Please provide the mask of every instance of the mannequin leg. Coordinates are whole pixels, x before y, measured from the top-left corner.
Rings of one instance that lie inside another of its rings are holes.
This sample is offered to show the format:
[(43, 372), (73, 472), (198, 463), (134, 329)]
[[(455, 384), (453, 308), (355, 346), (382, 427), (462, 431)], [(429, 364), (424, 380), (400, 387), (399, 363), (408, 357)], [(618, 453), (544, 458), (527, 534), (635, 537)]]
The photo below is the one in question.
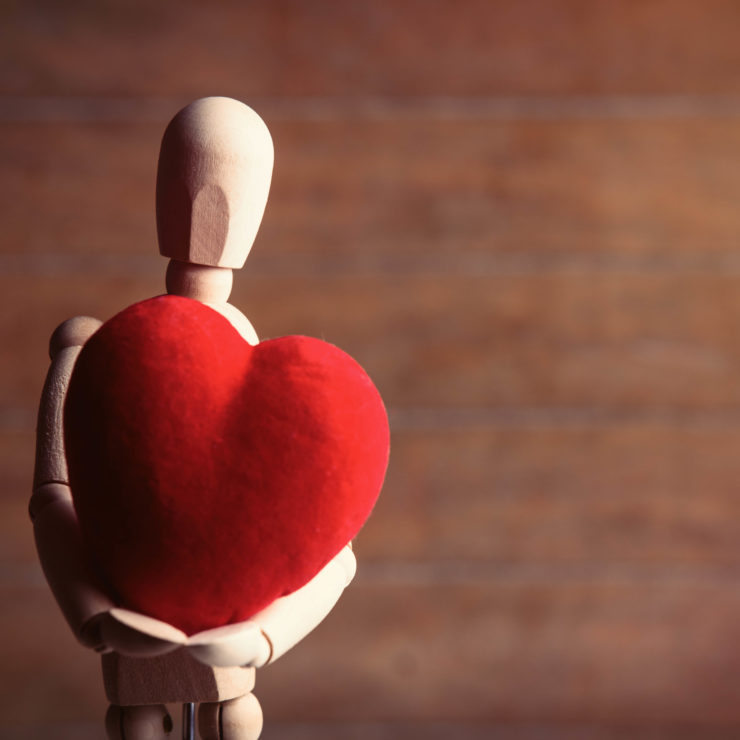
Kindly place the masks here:
[(164, 740), (171, 734), (173, 727), (172, 719), (164, 705), (128, 706), (119, 706), (111, 704), (107, 712), (105, 722), (106, 732), (109, 740)]
[(201, 703), (198, 714), (198, 723), (201, 740), (257, 740), (262, 730), (263, 719), (261, 707), (255, 696), (250, 693), (228, 701), (211, 703)]

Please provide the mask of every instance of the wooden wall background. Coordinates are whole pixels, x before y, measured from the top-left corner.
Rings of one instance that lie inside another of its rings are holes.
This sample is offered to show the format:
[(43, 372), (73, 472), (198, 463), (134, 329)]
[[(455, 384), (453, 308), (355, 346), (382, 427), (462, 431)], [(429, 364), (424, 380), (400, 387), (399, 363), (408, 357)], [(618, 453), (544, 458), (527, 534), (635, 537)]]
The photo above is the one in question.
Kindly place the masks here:
[(339, 344), (364, 363), (388, 401), (393, 427), (393, 458), (384, 495), (358, 543), (359, 577), (331, 617), (293, 653), (257, 677), (268, 739), (474, 739), (731, 738), (740, 733), (740, 4), (729, 0), (272, 0), (197, 2), (3, 1), (0, 5), (0, 185), (3, 237), (0, 241), (0, 604), (0, 735), (4, 738), (102, 738), (103, 695), (96, 658), (77, 647), (58, 614), (36, 564), (26, 509), (31, 479), (35, 409), (47, 364), (47, 338), (58, 321), (81, 312), (106, 319), (126, 305), (162, 291), (165, 262), (156, 252), (152, 197), (159, 138), (171, 114), (194, 97), (220, 93), (246, 100), (264, 116), (276, 141), (276, 172), (263, 229), (233, 295), (263, 336), (307, 332)]

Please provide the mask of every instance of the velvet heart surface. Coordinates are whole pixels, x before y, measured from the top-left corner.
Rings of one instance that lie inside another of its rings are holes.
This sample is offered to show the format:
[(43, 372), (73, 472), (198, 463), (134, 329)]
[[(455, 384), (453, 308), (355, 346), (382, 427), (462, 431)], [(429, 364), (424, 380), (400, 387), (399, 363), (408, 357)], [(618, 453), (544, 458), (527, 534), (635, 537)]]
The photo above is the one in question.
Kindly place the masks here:
[(291, 335), (249, 346), (223, 316), (197, 301), (175, 296), (161, 296), (130, 306), (103, 325), (82, 348), (71, 378), (64, 410), (65, 442), (72, 494), (84, 540), (94, 563), (120, 605), (170, 623), (189, 634), (246, 619), (276, 599), (303, 586), (355, 536), (371, 512), (383, 482), (389, 454), (389, 425), (381, 397), (364, 370), (348, 354), (319, 339)]

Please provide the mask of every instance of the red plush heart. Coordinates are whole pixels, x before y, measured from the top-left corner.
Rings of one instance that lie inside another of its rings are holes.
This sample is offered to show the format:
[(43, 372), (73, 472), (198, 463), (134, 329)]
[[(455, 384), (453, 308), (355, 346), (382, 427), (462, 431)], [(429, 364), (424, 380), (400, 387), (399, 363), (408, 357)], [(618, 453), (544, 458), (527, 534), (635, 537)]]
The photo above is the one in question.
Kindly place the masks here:
[(246, 619), (275, 599), (304, 585), (358, 532), (374, 505), (386, 470), (389, 442), (387, 418), (381, 397), (364, 371), (351, 357), (330, 344), (309, 337), (289, 336), (249, 346), (224, 317), (197, 301), (173, 296), (162, 296), (129, 307), (102, 326), (81, 351), (71, 379), (65, 409), (65, 439), (73, 499), (86, 544), (101, 573), (124, 606), (163, 620), (189, 633)]

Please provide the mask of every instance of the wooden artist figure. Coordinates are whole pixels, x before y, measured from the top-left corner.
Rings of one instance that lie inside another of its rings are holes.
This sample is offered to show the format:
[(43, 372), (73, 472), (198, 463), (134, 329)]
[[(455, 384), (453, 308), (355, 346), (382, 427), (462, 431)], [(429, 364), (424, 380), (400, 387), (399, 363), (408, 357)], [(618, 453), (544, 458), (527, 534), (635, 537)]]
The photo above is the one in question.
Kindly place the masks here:
[(160, 252), (167, 257), (166, 294), (130, 306), (105, 323), (83, 316), (61, 323), (50, 340), (51, 365), (41, 399), (31, 513), (39, 556), (47, 579), (66, 620), (81, 643), (102, 653), (104, 684), (110, 704), (105, 723), (109, 739), (165, 738), (173, 728), (166, 703), (199, 704), (198, 725), (202, 740), (246, 740), (260, 735), (263, 715), (252, 692), (255, 670), (278, 658), (311, 631), (331, 610), (356, 571), (350, 542), (369, 515), (382, 484), (388, 457), (388, 421), (378, 392), (358, 364), (335, 346), (307, 337), (290, 336), (260, 342), (248, 319), (229, 302), (233, 269), (242, 268), (259, 228), (269, 191), (273, 161), (272, 139), (263, 121), (249, 107), (228, 98), (204, 98), (186, 107), (172, 120), (162, 139), (157, 182), (157, 222)]

